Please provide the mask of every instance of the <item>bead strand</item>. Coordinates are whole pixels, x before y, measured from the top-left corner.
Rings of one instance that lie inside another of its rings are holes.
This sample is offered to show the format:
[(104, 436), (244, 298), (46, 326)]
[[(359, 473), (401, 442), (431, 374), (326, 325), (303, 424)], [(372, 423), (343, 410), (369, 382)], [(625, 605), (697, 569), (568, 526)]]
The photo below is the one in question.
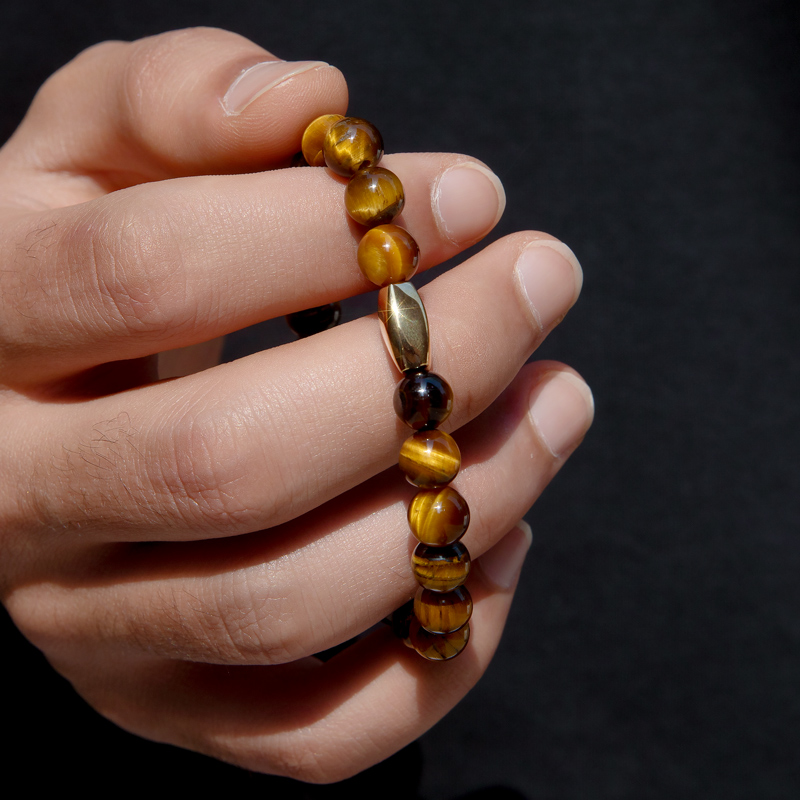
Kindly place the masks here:
[(345, 190), (345, 210), (356, 222), (368, 228), (358, 244), (357, 260), (362, 273), (379, 288), (379, 311), (388, 348), (403, 376), (395, 391), (394, 408), (399, 418), (414, 431), (400, 448), (399, 465), (412, 485), (419, 489), (408, 507), (408, 523), (419, 542), (412, 555), (412, 571), (420, 586), (413, 600), (413, 614), (406, 618), (399, 611), (394, 625), (407, 644), (428, 660), (449, 660), (463, 651), (469, 639), (472, 599), (464, 583), (470, 571), (470, 555), (460, 540), (469, 525), (469, 509), (463, 497), (448, 484), (456, 477), (462, 461), (455, 439), (437, 427), (447, 419), (453, 407), (453, 391), (445, 379), (429, 371), (430, 361), (428, 325), (424, 305), (410, 281), (419, 263), (419, 247), (410, 232), (392, 223), (404, 207), (403, 185), (394, 173), (377, 165), (384, 153), (382, 137), (374, 126), (362, 119), (325, 114), (308, 125), (302, 137), (302, 154), (309, 166), (326, 166), (340, 176), (350, 178)]

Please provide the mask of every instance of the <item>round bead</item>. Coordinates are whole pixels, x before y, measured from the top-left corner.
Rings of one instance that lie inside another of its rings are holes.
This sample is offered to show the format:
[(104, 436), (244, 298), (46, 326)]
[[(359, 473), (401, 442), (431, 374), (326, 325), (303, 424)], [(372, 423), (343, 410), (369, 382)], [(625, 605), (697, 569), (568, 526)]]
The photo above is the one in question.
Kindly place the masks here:
[(459, 449), (453, 438), (445, 432), (435, 430), (429, 430), (416, 432), (406, 440), (402, 446), (399, 457), (399, 466), (406, 473), (407, 479), (410, 483), (421, 488), (432, 488), (445, 485), (455, 478), (460, 468), (461, 458)]
[(423, 628), (432, 633), (447, 634), (457, 630), (467, 623), (472, 614), (473, 606), (471, 595), (466, 587), (460, 586), (449, 592), (436, 592), (420, 587), (414, 599), (414, 613)]
[(417, 545), (412, 555), (412, 570), (418, 582), (425, 588), (435, 592), (450, 592), (465, 582), (470, 571), (471, 561), (467, 548), (457, 542), (445, 547), (430, 547), (423, 544)]
[(415, 430), (435, 428), (450, 416), (453, 405), (453, 392), (446, 380), (436, 374), (425, 371), (417, 371), (408, 375), (398, 384), (394, 397), (394, 408), (399, 418)]
[(409, 638), (412, 645), (416, 652), (427, 660), (436, 661), (445, 661), (456, 657), (464, 650), (468, 642), (470, 634), (470, 625), (466, 624), (455, 632), (447, 634), (436, 634), (426, 631), (417, 620), (413, 620), (411, 624)]
[(336, 326), (341, 318), (341, 305), (337, 302), (304, 310), (287, 315), (286, 319), (289, 326), (301, 339)]
[(467, 503), (459, 493), (450, 487), (444, 487), (440, 489), (422, 490), (415, 495), (408, 507), (408, 521), (413, 534), (425, 545), (442, 547), (453, 543), (461, 538), (469, 525), (470, 515)]
[(319, 117), (312, 121), (305, 130), (302, 137), (301, 148), (303, 156), (308, 165), (318, 167), (325, 166), (325, 160), (323, 152), (323, 144), (330, 127), (337, 122), (344, 119), (343, 115), (335, 114), (328, 114)]
[(402, 185), (398, 177), (391, 171), (378, 167), (359, 170), (352, 178), (345, 189), (345, 204), (348, 214), (359, 224), (369, 227), (390, 223), (401, 211), (404, 204), (404, 193)]
[(415, 274), (419, 261), (419, 247), (407, 230), (395, 225), (387, 224), (375, 227), (365, 233), (358, 246), (357, 259), (362, 273), (373, 283), (380, 287), (408, 281)]
[(324, 161), (331, 170), (344, 177), (350, 177), (360, 170), (376, 165), (380, 160), (384, 151), (383, 140), (377, 128), (365, 120), (353, 117), (345, 117), (333, 123), (326, 132), (323, 143)]

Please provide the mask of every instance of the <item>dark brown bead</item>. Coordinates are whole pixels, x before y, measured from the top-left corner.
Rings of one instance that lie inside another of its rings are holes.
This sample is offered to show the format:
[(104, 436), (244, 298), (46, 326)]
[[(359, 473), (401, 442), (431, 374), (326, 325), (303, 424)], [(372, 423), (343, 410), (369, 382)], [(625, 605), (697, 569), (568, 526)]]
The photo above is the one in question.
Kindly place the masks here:
[(460, 451), (454, 439), (447, 433), (436, 430), (429, 430), (416, 432), (406, 440), (402, 446), (399, 457), (399, 466), (405, 472), (409, 482), (421, 488), (433, 488), (446, 485), (456, 477), (461, 463)]
[(341, 305), (337, 302), (304, 310), (287, 315), (286, 319), (290, 327), (301, 339), (338, 325), (341, 318)]
[(377, 165), (383, 155), (384, 149), (382, 137), (376, 127), (365, 120), (353, 117), (346, 117), (333, 123), (327, 130), (323, 144), (323, 153), (325, 162), (330, 169), (341, 176), (350, 177), (360, 170)]
[(303, 134), (301, 144), (302, 153), (306, 162), (311, 166), (320, 167), (325, 165), (325, 160), (323, 152), (323, 145), (327, 134), (332, 125), (344, 119), (343, 115), (335, 114), (327, 114), (317, 118), (308, 125)]
[(436, 374), (425, 371), (418, 371), (408, 375), (398, 384), (394, 397), (394, 408), (401, 420), (415, 430), (435, 428), (450, 416), (453, 405), (453, 392), (446, 380)]
[(425, 588), (437, 592), (450, 592), (465, 582), (469, 574), (471, 563), (469, 553), (462, 543), (457, 542), (445, 547), (433, 547), (419, 544), (413, 552), (411, 561), (413, 573), (418, 582)]
[(471, 616), (473, 607), (472, 598), (467, 588), (462, 585), (449, 592), (436, 592), (420, 587), (414, 599), (414, 612), (422, 627), (432, 633), (446, 634), (457, 630), (467, 623)]
[(416, 272), (419, 261), (419, 247), (409, 232), (399, 226), (389, 224), (377, 226), (366, 232), (359, 243), (357, 254), (358, 263), (362, 272), (371, 282), (380, 287), (408, 281)]
[(445, 661), (456, 657), (464, 650), (468, 642), (470, 634), (470, 627), (469, 623), (454, 632), (446, 634), (436, 634), (427, 632), (415, 618), (411, 624), (409, 638), (413, 647), (419, 655), (430, 661)]
[(446, 546), (459, 540), (468, 528), (470, 517), (469, 509), (466, 501), (457, 491), (450, 487), (419, 491), (412, 500), (408, 509), (408, 521), (413, 534), (424, 544), (431, 546)]
[(359, 224), (369, 227), (390, 223), (402, 210), (404, 203), (404, 190), (398, 177), (390, 171), (379, 167), (373, 167), (361, 170), (354, 175), (345, 189), (345, 206), (348, 213)]

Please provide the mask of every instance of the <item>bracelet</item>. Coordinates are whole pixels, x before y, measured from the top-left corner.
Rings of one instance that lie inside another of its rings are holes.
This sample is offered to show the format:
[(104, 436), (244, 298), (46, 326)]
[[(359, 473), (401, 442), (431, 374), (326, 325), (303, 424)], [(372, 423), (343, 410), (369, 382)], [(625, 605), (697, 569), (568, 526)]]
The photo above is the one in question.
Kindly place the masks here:
[[(449, 660), (463, 651), (470, 637), (471, 596), (464, 584), (470, 570), (470, 555), (460, 540), (469, 525), (469, 508), (463, 497), (448, 484), (457, 476), (461, 463), (459, 448), (451, 436), (437, 428), (451, 413), (454, 395), (447, 381), (430, 371), (430, 344), (427, 317), (421, 298), (410, 281), (419, 263), (419, 246), (407, 230), (391, 223), (404, 207), (404, 191), (398, 176), (378, 165), (385, 149), (379, 131), (366, 120), (334, 114), (321, 116), (310, 123), (302, 137), (302, 155), (309, 166), (325, 166), (349, 180), (345, 190), (345, 206), (350, 217), (367, 229), (358, 245), (357, 260), (362, 273), (380, 289), (378, 303), (384, 339), (395, 364), (403, 376), (394, 393), (394, 408), (399, 418), (414, 431), (401, 447), (398, 464), (418, 491), (408, 506), (408, 523), (419, 542), (412, 554), (411, 567), (420, 586), (413, 600), (393, 615), (393, 625), (405, 643), (426, 659), (437, 661)], [(324, 306), (294, 315), (295, 322), (306, 313), (310, 319), (300, 321), (300, 329), (290, 322), (300, 337), (335, 324), (339, 316)]]

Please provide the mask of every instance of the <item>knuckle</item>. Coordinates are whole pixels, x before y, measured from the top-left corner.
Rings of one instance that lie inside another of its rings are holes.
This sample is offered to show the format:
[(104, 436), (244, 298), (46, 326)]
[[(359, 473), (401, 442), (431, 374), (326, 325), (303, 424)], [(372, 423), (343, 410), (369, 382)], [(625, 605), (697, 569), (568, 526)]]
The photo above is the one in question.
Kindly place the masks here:
[(228, 534), (242, 532), (257, 523), (255, 503), (247, 501), (251, 493), (251, 478), (248, 459), (243, 451), (241, 439), (235, 429), (237, 422), (229, 409), (223, 409), (212, 404), (204, 409), (193, 409), (191, 413), (176, 416), (169, 436), (163, 438), (160, 431), (156, 432), (158, 439), (155, 445), (158, 456), (145, 464), (146, 468), (159, 471), (150, 478), (151, 483), (167, 495), (167, 500), (182, 522), (202, 525), (219, 533)]
[[(172, 334), (180, 323), (176, 318), (186, 291), (180, 249), (170, 212), (158, 200), (157, 192), (148, 192), (148, 204), (130, 203), (128, 198), (116, 201), (108, 198), (101, 204), (96, 204), (75, 223), (64, 237), (64, 262), (75, 266), (74, 284), (92, 306), (81, 315), (86, 326), (102, 326), (116, 333), (131, 334), (147, 334), (162, 337), (168, 332)], [(76, 297), (72, 303), (79, 307), (83, 302)]]

